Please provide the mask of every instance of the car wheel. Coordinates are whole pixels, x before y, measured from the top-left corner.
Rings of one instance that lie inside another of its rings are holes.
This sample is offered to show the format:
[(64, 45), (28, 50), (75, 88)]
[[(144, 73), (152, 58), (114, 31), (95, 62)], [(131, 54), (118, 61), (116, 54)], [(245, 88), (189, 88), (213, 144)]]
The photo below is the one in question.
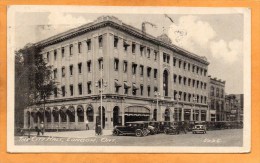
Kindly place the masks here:
[(118, 136), (119, 134), (120, 133), (116, 130), (113, 131), (113, 136)]
[(143, 135), (142, 131), (141, 130), (137, 130), (135, 133), (137, 137), (142, 137)]

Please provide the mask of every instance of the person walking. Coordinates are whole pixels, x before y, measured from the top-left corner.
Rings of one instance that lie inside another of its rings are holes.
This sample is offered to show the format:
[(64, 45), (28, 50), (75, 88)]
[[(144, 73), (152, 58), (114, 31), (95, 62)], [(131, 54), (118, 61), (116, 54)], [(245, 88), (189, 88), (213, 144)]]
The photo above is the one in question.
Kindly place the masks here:
[(40, 125), (40, 130), (42, 134), (43, 136), (44, 134), (44, 125), (43, 120)]
[(89, 130), (89, 122), (90, 121), (86, 120), (86, 130)]

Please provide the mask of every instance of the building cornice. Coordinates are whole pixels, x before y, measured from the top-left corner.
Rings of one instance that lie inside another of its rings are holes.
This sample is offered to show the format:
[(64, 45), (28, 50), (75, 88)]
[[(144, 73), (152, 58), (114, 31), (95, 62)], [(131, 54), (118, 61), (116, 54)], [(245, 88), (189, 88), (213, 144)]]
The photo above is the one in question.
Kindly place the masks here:
[(97, 22), (95, 21), (91, 23), (86, 24), (77, 28), (72, 29), (57, 35), (53, 36), (49, 38), (36, 43), (34, 44), (37, 46), (43, 48), (50, 45), (53, 45), (60, 42), (73, 38), (88, 32), (98, 29), (106, 27), (112, 27), (119, 30), (127, 33), (140, 39), (148, 41), (158, 45), (164, 47), (184, 56), (197, 61), (204, 64), (209, 65), (209, 63), (206, 59), (205, 57), (201, 57), (188, 51), (181, 48), (175, 45), (166, 43), (162, 41), (155, 37), (143, 32), (140, 30), (127, 24), (121, 23), (116, 22), (110, 19), (108, 19), (103, 21)]

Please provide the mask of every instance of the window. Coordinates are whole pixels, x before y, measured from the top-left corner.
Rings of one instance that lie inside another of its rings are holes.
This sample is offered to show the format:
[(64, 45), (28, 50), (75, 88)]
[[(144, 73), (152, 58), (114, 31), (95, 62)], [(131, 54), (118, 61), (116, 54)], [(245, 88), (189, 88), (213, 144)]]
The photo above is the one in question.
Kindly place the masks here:
[(137, 64), (133, 63), (132, 66), (132, 74), (135, 75), (136, 73)]
[(54, 50), (54, 59), (56, 62), (57, 56), (57, 50)]
[(156, 62), (158, 53), (157, 51), (154, 51), (154, 59)]
[(186, 81), (187, 79), (188, 78), (184, 77), (183, 82), (184, 85), (186, 85)]
[(193, 87), (195, 87), (195, 80), (193, 78)]
[(204, 76), (208, 75), (207, 74), (207, 70), (205, 68), (204, 70)]
[(47, 62), (49, 62), (49, 52), (47, 52)]
[(180, 85), (182, 81), (182, 77), (180, 76), (179, 76), (179, 83)]
[(118, 46), (118, 37), (116, 36), (114, 36), (114, 48), (117, 48)]
[(136, 47), (135, 43), (132, 43), (132, 53), (135, 53)]
[(91, 39), (88, 39), (87, 42), (87, 50), (90, 51), (91, 49)]
[(117, 59), (114, 59), (114, 67), (115, 71), (118, 71), (119, 63), (119, 59), (115, 58)]
[(121, 83), (120, 85), (117, 79), (115, 79), (115, 93), (119, 93), (119, 88), (121, 87)]
[(102, 69), (103, 71), (103, 58), (99, 58), (98, 61), (99, 66), (99, 70), (101, 70)]
[(183, 99), (185, 102), (187, 99), (187, 94), (188, 93), (184, 92)]
[(151, 52), (149, 48), (147, 48), (147, 57), (150, 58), (150, 52)]
[(190, 71), (190, 63), (188, 63), (188, 71)]
[(66, 91), (65, 90), (65, 86), (63, 86), (61, 87), (62, 91), (62, 96), (65, 97)]
[(58, 91), (57, 88), (54, 88), (54, 97), (57, 98)]
[(125, 41), (124, 40), (123, 47), (124, 45), (124, 50), (127, 51), (128, 49), (129, 44)]
[(134, 87), (135, 83), (133, 83), (132, 90), (132, 95), (136, 95), (137, 89)]
[(178, 99), (177, 98), (177, 92), (178, 91), (174, 90), (174, 100)]
[(199, 88), (199, 83), (201, 82), (197, 81), (197, 88)]
[(167, 55), (167, 62), (169, 65), (170, 61), (170, 55)]
[(65, 67), (62, 67), (62, 77), (65, 77)]
[(82, 83), (78, 84), (78, 89), (79, 95), (82, 95), (82, 84), (80, 84)]
[(143, 76), (143, 72), (144, 66), (142, 65), (140, 65), (140, 75)]
[(57, 69), (54, 69), (54, 79), (58, 78), (57, 77)]
[(176, 83), (177, 76), (178, 75), (174, 74), (173, 79), (174, 79), (174, 83)]
[(184, 62), (183, 67), (184, 70), (186, 70), (186, 62)]
[(220, 97), (219, 94), (219, 88), (217, 88), (216, 91), (216, 97)]
[(176, 66), (176, 62), (177, 62), (176, 58), (173, 58), (173, 66)]
[(69, 49), (70, 55), (73, 55), (73, 45), (71, 44)]
[(147, 77), (150, 77), (151, 75), (151, 67), (147, 67)]
[(144, 46), (140, 45), (140, 55), (142, 56), (144, 52)]
[(157, 79), (157, 69), (154, 69), (154, 78)]
[(203, 82), (201, 82), (201, 89), (203, 89)]
[(63, 46), (61, 50), (62, 56), (63, 59), (65, 52), (65, 48)]
[[(225, 97), (224, 96), (224, 91), (225, 90), (221, 89), (221, 98)], [(206, 83), (205, 82), (205, 84), (206, 84)]]
[(150, 97), (150, 86), (148, 86), (147, 89), (148, 97)]
[(98, 37), (99, 48), (102, 48), (103, 46), (103, 37), (101, 36)]
[(93, 122), (94, 120), (94, 112), (92, 107), (90, 106), (88, 106), (87, 111), (87, 119), (89, 122)]
[(193, 64), (192, 68), (192, 72), (195, 72), (195, 66)]
[(87, 65), (88, 72), (91, 72), (91, 61), (89, 61), (88, 60)]
[(88, 95), (89, 94), (91, 94), (91, 82), (90, 80), (87, 84)]
[(204, 89), (208, 88), (207, 87), (207, 83), (204, 83)]
[(80, 41), (78, 44), (78, 53), (81, 53), (82, 43)]
[(142, 97), (143, 93), (143, 85), (140, 85), (140, 94)]
[(124, 61), (123, 64), (123, 72), (127, 72), (127, 61)]
[(200, 71), (200, 75), (204, 74), (203, 73), (203, 69), (201, 67)]
[(70, 96), (73, 96), (73, 85), (70, 85)]
[(192, 85), (191, 84), (191, 79), (189, 77), (188, 82), (188, 86)]
[(156, 87), (154, 87), (154, 92), (157, 92), (158, 90), (158, 88)]
[(196, 73), (198, 74), (199, 73), (199, 69), (201, 68), (197, 67), (197, 69)]
[(70, 65), (70, 75), (73, 75), (73, 65)]
[(181, 68), (182, 62), (183, 61), (179, 60), (179, 68)]
[(164, 54), (163, 52), (163, 62), (166, 62), (166, 57), (167, 57), (165, 52)]
[(215, 93), (213, 92), (215, 91), (213, 86), (211, 86), (211, 88), (210, 92), (211, 96), (214, 96)]
[(82, 72), (82, 63), (79, 63), (78, 66), (78, 73), (81, 74)]
[(129, 87), (126, 81), (124, 81), (124, 94), (126, 94), (127, 96)]

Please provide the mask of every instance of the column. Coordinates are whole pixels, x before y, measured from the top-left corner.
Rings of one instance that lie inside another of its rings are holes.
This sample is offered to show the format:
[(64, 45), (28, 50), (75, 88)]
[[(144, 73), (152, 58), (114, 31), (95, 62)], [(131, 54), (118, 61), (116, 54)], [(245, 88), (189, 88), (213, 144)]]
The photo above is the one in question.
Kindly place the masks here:
[(78, 118), (77, 111), (77, 107), (78, 106), (74, 105), (75, 111), (75, 129), (79, 128), (78, 127)]
[(54, 118), (52, 113), (53, 109), (52, 107), (50, 111), (51, 121), (51, 129), (55, 128), (54, 127)]
[(197, 121), (201, 121), (201, 109), (199, 109), (199, 120)]
[(181, 121), (184, 121), (184, 108), (181, 108)]
[[(84, 120), (84, 124), (86, 122), (87, 118), (87, 111), (86, 113), (87, 109), (87, 105), (85, 108), (83, 105), (83, 110)], [(94, 111), (94, 107), (93, 110)], [(96, 112), (94, 112), (94, 113), (95, 113)]]
[(190, 121), (193, 121), (193, 109), (190, 109)]
[(206, 121), (210, 121), (210, 113), (208, 108), (206, 111)]

